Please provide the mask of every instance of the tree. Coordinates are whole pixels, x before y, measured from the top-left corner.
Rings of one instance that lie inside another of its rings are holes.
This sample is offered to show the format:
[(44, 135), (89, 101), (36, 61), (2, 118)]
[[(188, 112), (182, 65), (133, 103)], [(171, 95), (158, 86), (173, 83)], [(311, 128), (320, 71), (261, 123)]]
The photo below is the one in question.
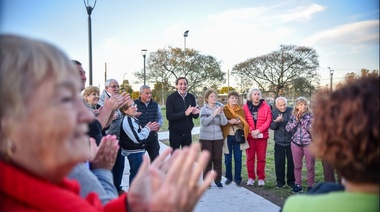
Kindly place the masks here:
[[(210, 55), (202, 55), (200, 52), (193, 49), (187, 49), (184, 51), (180, 48), (169, 47), (167, 48), (159, 49), (155, 52), (151, 52), (147, 60), (147, 80), (153, 84), (165, 82), (171, 83), (173, 86), (167, 88), (171, 91), (175, 89), (174, 83), (176, 78), (183, 76), (187, 78), (189, 82), (188, 91), (196, 94), (202, 93), (202, 87), (215, 87), (225, 82), (224, 75), (226, 74), (220, 70), (220, 62)], [(135, 73), (136, 78), (141, 79), (144, 77), (142, 71)]]
[[(314, 49), (309, 47), (290, 45), (281, 45), (279, 50), (274, 51), (268, 54), (249, 59), (234, 66), (231, 74), (239, 81), (243, 84), (257, 84), (259, 89), (264, 93), (273, 92), (276, 98), (281, 93), (282, 96), (288, 95), (292, 95), (294, 90), (298, 89), (307, 93), (312, 93), (319, 84), (320, 77), (316, 70), (319, 66), (318, 55)], [(241, 89), (246, 91), (248, 89)]]
[(221, 88), (219, 92), (219, 94), (228, 94), (230, 91), (235, 90), (233, 87), (229, 86), (230, 87), (225, 86)]
[(372, 70), (372, 72), (371, 72), (367, 69), (362, 68), (360, 72), (361, 74), (360, 76), (358, 75), (354, 72), (347, 73), (344, 78), (344, 80), (336, 84), (335, 88), (340, 88), (348, 84), (361, 77), (368, 77), (372, 76), (379, 77), (378, 70)]
[(169, 87), (170, 87), (167, 81), (163, 81), (165, 82), (158, 82), (154, 84), (154, 87), (152, 91), (152, 98), (156, 101), (162, 105), (165, 105), (165, 100), (166, 98), (169, 94)]
[(120, 93), (125, 92), (130, 93), (128, 94), (132, 94), (133, 90), (131, 85), (130, 85), (128, 80), (123, 80), (123, 82), (120, 86), (120, 91), (119, 91)]

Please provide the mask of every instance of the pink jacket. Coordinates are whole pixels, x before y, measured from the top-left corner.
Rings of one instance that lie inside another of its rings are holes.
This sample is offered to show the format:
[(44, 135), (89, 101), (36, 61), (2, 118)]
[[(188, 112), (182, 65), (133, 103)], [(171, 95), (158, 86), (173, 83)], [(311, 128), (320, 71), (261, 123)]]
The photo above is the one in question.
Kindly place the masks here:
[[(255, 126), (253, 118), (250, 110), (248, 104), (252, 104), (253, 103), (249, 101), (243, 106), (246, 117), (247, 122), (249, 126), (251, 132), (252, 130), (259, 129), (262, 134), (263, 132), (263, 139), (267, 139), (269, 138), (269, 134), (268, 130), (270, 126), (270, 124), (272, 120), (272, 115), (270, 107), (267, 103), (263, 100), (258, 110), (258, 113), (257, 126)], [(251, 136), (251, 134), (248, 135)]]

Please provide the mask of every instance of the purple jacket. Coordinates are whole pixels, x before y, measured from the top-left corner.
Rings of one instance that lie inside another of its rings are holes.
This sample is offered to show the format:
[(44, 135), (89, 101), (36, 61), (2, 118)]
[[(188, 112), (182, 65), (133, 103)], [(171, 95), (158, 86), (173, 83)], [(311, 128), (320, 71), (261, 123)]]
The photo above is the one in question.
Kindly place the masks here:
[(307, 112), (308, 113), (303, 114), (300, 120), (301, 121), (297, 121), (294, 115), (291, 115), (289, 120), (286, 126), (286, 130), (289, 132), (292, 132), (292, 136), (291, 141), (298, 146), (305, 146), (310, 144), (312, 139), (311, 138), (310, 129), (313, 119), (313, 115), (312, 117), (311, 113)]

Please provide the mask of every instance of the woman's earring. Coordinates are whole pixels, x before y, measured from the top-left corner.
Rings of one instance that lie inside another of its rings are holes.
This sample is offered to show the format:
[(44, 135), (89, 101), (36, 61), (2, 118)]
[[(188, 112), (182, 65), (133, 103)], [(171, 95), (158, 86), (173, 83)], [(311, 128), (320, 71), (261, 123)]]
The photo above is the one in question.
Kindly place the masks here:
[(14, 153), (16, 149), (14, 145), (10, 142), (8, 142), (7, 145), (5, 155), (5, 159), (6, 161), (10, 161), (12, 159), (13, 153)]

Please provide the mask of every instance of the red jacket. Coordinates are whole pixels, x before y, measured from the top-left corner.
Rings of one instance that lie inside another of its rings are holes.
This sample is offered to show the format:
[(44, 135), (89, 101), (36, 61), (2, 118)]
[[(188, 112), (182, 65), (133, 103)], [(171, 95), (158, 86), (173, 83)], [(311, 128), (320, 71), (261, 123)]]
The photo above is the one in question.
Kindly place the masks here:
[(76, 181), (65, 179), (58, 185), (52, 184), (5, 162), (0, 159), (0, 168), (1, 172), (0, 177), (0, 211), (9, 211), (13, 212), (24, 211), (63, 211), (61, 212), (73, 211), (126, 211), (126, 194), (110, 202), (105, 206), (103, 207), (96, 193), (89, 194), (86, 199), (79, 197), (79, 185)]
[[(243, 106), (246, 117), (247, 122), (249, 126), (251, 132), (252, 130), (259, 129), (262, 134), (263, 132), (263, 139), (267, 139), (269, 138), (269, 134), (268, 130), (270, 126), (272, 119), (272, 115), (270, 107), (265, 101), (262, 101), (262, 103), (258, 109), (258, 113), (257, 126), (255, 126), (253, 118), (250, 110), (248, 106), (248, 102)], [(251, 134), (247, 135), (251, 137)]]

